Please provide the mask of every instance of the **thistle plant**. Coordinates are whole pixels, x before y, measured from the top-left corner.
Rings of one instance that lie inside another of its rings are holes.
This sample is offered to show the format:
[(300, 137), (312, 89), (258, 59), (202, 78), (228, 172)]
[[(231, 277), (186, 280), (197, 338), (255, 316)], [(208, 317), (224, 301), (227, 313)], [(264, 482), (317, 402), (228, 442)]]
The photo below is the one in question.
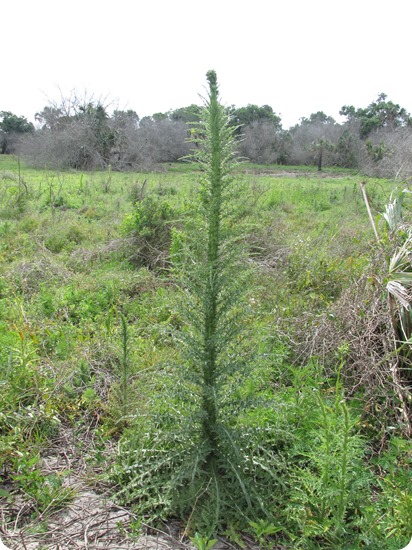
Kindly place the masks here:
[(232, 212), (230, 202), (233, 198), (234, 188), (231, 172), (234, 166), (233, 131), (228, 124), (228, 118), (218, 100), (218, 89), (215, 71), (208, 71), (207, 76), (209, 87), (209, 100), (204, 111), (205, 119), (201, 123), (203, 139), (195, 158), (202, 168), (203, 177), (200, 183), (200, 216), (197, 221), (201, 233), (189, 242), (184, 253), (193, 260), (186, 264), (183, 270), (176, 269), (177, 275), (186, 288), (191, 309), (186, 310), (186, 322), (191, 328), (192, 337), (183, 339), (187, 356), (193, 370), (198, 372), (198, 381), (201, 397), (202, 425), (202, 437), (208, 449), (205, 463), (213, 469), (219, 446), (219, 390), (223, 385), (223, 378), (228, 374), (227, 365), (223, 365), (225, 352), (234, 338), (238, 328), (234, 315), (233, 307), (239, 298), (239, 278), (233, 277), (234, 271), (239, 265), (239, 251), (230, 225)]
[(114, 477), (121, 487), (119, 494), (124, 501), (138, 503), (140, 513), (156, 518), (175, 513), (188, 520), (188, 533), (196, 529), (209, 539), (221, 527), (233, 520), (248, 526), (250, 521), (263, 517), (270, 518), (265, 502), (273, 505), (280, 487), (281, 460), (273, 452), (275, 436), (267, 425), (260, 425), (255, 412), (253, 423), (248, 421), (249, 414), (261, 405), (260, 397), (243, 390), (252, 370), (253, 363), (245, 352), (246, 307), (243, 298), (248, 273), (242, 256), (240, 206), (241, 187), (232, 175), (235, 163), (234, 132), (224, 108), (220, 103), (215, 71), (208, 71), (208, 94), (203, 111), (195, 132), (197, 147), (193, 157), (201, 167), (196, 200), (192, 206), (183, 231), (174, 231), (172, 247), (173, 274), (182, 294), (178, 311), (182, 327), (175, 335), (179, 351), (179, 363), (165, 365), (161, 373), (163, 386), (160, 398), (153, 406), (151, 420), (146, 419), (125, 435), (120, 447), (119, 461)]

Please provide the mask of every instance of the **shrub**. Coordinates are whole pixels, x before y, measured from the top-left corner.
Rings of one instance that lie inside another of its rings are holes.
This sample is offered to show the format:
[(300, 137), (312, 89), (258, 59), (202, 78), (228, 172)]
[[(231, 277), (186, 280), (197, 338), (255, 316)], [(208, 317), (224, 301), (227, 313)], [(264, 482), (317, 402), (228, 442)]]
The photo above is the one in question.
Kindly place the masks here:
[(145, 266), (153, 269), (157, 267), (165, 268), (169, 263), (169, 252), (171, 241), (171, 231), (172, 223), (176, 220), (177, 214), (175, 210), (168, 202), (153, 195), (150, 195), (135, 203), (134, 212), (126, 216), (123, 221), (122, 228), (123, 235), (132, 236), (131, 245), (132, 253), (128, 255), (129, 261), (138, 266)]

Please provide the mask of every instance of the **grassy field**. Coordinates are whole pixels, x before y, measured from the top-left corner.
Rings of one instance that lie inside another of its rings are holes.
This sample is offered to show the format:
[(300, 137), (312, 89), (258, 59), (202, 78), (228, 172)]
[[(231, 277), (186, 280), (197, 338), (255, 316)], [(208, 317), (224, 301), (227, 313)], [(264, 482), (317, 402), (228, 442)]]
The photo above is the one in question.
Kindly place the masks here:
[[(171, 231), (183, 230), (195, 196), (198, 168), (188, 163), (161, 166), (158, 173), (80, 172), (57, 172), (29, 169), (15, 157), (0, 156), (0, 482), (1, 530), (5, 542), (15, 549), (34, 541), (42, 548), (54, 548), (53, 544), (68, 544), (63, 532), (57, 540), (50, 534), (56, 518), (76, 500), (76, 489), (66, 480), (72, 476), (93, 490), (114, 500), (124, 478), (127, 459), (118, 458), (118, 449), (135, 434), (143, 434), (170, 365), (181, 357), (173, 330), (181, 326), (181, 305), (185, 298), (170, 269)], [(388, 409), (397, 403), (392, 389), (382, 384), (373, 388), (358, 372), (350, 334), (337, 330), (355, 302), (349, 296), (367, 279), (375, 289), (384, 277), (386, 256), (377, 254), (375, 240), (360, 188), (361, 176), (350, 171), (325, 169), (321, 174), (306, 167), (272, 167), (241, 164), (236, 175), (243, 190), (240, 204), (242, 240), (250, 276), (242, 313), (249, 338), (241, 345), (256, 361), (255, 375), (238, 390), (269, 396), (274, 409), (262, 405), (238, 420), (240, 428), (248, 422), (265, 428), (280, 456), (277, 473), (284, 480), (279, 495), (273, 496), (269, 517), (246, 521), (234, 515), (218, 534), (234, 545), (279, 548), (365, 548), (400, 549), (412, 536), (411, 445), (395, 415)], [(149, 519), (134, 507), (139, 498), (134, 495), (119, 501), (129, 513), (113, 525), (110, 545), (100, 531), (95, 531), (106, 548), (132, 548)], [(367, 178), (366, 187), (373, 214), (385, 242), (382, 214), (396, 183)], [(210, 548), (207, 534), (173, 511), (182, 535), (190, 536), (197, 548)], [(372, 309), (360, 300), (355, 319), (374, 319)], [(176, 548), (180, 535), (168, 533)], [(170, 520), (158, 517), (164, 531)]]

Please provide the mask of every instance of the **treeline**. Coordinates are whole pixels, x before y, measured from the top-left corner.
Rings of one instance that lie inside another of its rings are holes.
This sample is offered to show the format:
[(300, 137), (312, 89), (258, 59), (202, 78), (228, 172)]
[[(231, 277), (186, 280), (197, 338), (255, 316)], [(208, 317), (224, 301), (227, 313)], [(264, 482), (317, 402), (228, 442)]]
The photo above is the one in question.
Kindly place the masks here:
[[(198, 123), (202, 118), (203, 107), (193, 105), (140, 118), (134, 110), (114, 110), (111, 114), (103, 101), (72, 94), (69, 98), (62, 98), (59, 104), (50, 104), (35, 115), (36, 127), (25, 118), (6, 111), (0, 111), (0, 149), (2, 153), (20, 153), (30, 165), (37, 167), (87, 169), (103, 169), (109, 166), (115, 170), (150, 169), (162, 162), (174, 162), (187, 155), (199, 142)], [(412, 175), (412, 117), (406, 110), (388, 99), (385, 94), (380, 94), (377, 99), (364, 108), (344, 105), (339, 114), (347, 119), (341, 124), (321, 111), (302, 118), (298, 124), (286, 130), (282, 126), (281, 117), (269, 106), (248, 105), (239, 109), (234, 106), (226, 107), (232, 123), (236, 127), (237, 147), (239, 155), (259, 164), (316, 165), (320, 171), (325, 166), (336, 166), (358, 169), (368, 175), (405, 178)]]

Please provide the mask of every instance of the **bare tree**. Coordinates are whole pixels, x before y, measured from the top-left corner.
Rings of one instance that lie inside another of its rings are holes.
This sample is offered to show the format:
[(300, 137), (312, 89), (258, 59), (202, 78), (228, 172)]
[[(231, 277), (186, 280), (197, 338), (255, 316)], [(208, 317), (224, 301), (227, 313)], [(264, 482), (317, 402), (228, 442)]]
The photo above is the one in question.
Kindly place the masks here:
[(116, 129), (116, 146), (112, 153), (111, 164), (114, 169), (127, 169), (133, 167), (149, 169), (160, 163), (167, 162), (174, 162), (190, 153), (190, 145), (187, 140), (189, 126), (184, 122), (171, 120), (167, 118), (154, 119), (147, 117), (138, 124), (130, 122)]
[(362, 145), (360, 159), (360, 168), (363, 173), (370, 176), (393, 178), (401, 180), (406, 180), (412, 178), (412, 129), (408, 127), (401, 128), (382, 128), (371, 133), (367, 140)]
[(342, 130), (341, 126), (335, 122), (334, 118), (329, 117), (320, 111), (309, 116), (309, 118), (302, 118), (300, 124), (293, 127), (290, 131), (291, 138), (290, 157), (291, 164), (304, 165), (311, 165), (315, 164), (320, 170), (324, 164), (329, 165), (337, 163), (336, 149)]
[(265, 164), (280, 163), (285, 163), (287, 156), (286, 143), (284, 135), (276, 124), (265, 119), (263, 120), (255, 121), (247, 125), (242, 128), (242, 138), (238, 146), (238, 151), (240, 155), (245, 157), (253, 162)]
[(32, 166), (64, 169), (69, 167), (74, 168), (81, 169), (104, 168), (107, 163), (107, 159), (104, 155), (93, 127), (88, 120), (73, 120), (69, 123), (65, 124), (64, 129), (52, 130), (45, 128), (36, 132), (22, 142), (22, 154)]

